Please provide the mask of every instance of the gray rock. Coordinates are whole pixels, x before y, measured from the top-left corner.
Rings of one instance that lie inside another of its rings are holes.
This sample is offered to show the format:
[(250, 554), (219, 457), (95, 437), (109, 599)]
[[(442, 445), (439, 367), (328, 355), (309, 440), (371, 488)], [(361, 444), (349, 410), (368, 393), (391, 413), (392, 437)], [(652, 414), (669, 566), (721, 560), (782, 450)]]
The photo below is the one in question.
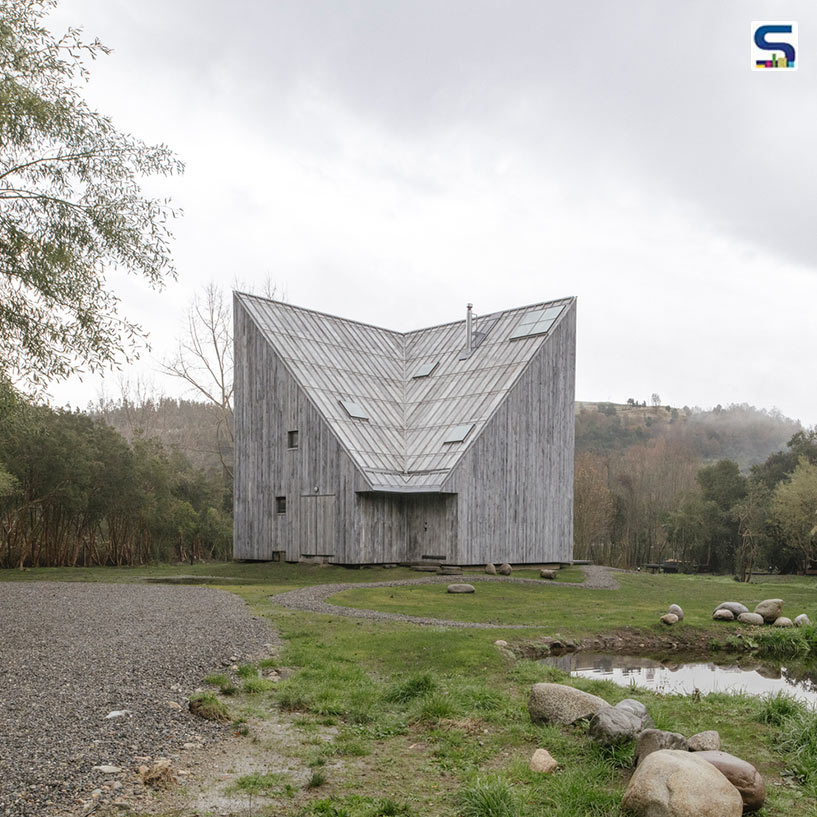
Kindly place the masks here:
[(764, 624), (764, 619), (760, 614), (749, 612), (738, 614), (738, 622), (745, 624), (757, 626)]
[(726, 621), (730, 621), (734, 620), (735, 616), (733, 612), (726, 608), (719, 608), (714, 611), (712, 616), (713, 620)]
[(748, 608), (741, 603), (728, 601), (722, 603), (715, 608), (716, 611), (720, 609), (727, 609), (736, 617), (742, 613), (749, 612)]
[(633, 699), (625, 699), (616, 704), (614, 708), (621, 709), (625, 709), (630, 711), (637, 716), (638, 716), (641, 722), (641, 729), (650, 729), (654, 727), (654, 723), (648, 712), (646, 706), (640, 701)]
[(502, 563), (497, 570), (498, 573), (502, 575), (510, 575), (512, 571), (512, 567), (507, 563)]
[(447, 590), (448, 593), (459, 594), (463, 594), (474, 593), (475, 589), (473, 585), (464, 583), (456, 583), (448, 585)]
[(647, 755), (636, 769), (627, 787), (621, 803), (622, 811), (631, 813), (637, 817), (742, 817), (743, 801), (739, 792), (719, 770), (700, 757), (700, 753), (693, 753), (675, 750), (659, 750)]
[(809, 617), (804, 613), (799, 615), (795, 618), (793, 623), (797, 627), (810, 626), (811, 624)]
[(549, 569), (540, 569), (540, 578), (552, 580), (555, 579), (556, 573), (557, 571)]
[(639, 763), (648, 755), (656, 751), (670, 749), (682, 751), (688, 751), (688, 744), (686, 739), (681, 733), (670, 732), (651, 728), (647, 728), (640, 732), (637, 738), (636, 751), (637, 762)]
[(679, 617), (673, 613), (667, 613), (661, 616), (660, 621), (663, 625), (671, 626), (679, 622)]
[(719, 751), (721, 747), (721, 741), (719, 733), (715, 730), (709, 730), (692, 735), (688, 740), (689, 751), (697, 752), (704, 751)]
[(673, 614), (677, 616), (679, 620), (684, 620), (684, 613), (682, 609), (679, 605), (675, 604), (671, 604), (668, 609), (667, 613)]
[(588, 719), (604, 708), (609, 708), (609, 704), (599, 697), (562, 684), (546, 683), (538, 683), (532, 687), (528, 702), (528, 710), (532, 721), (559, 724), (570, 724), (583, 719)]
[(497, 571), (495, 565), (491, 563), (486, 564), (484, 572), (489, 575), (496, 575)]
[(772, 623), (782, 615), (782, 610), (784, 603), (782, 599), (767, 599), (759, 603), (755, 608), (754, 612), (761, 615), (767, 623)]
[(724, 775), (740, 794), (742, 799), (744, 812), (756, 811), (763, 806), (765, 799), (765, 784), (762, 777), (754, 766), (748, 762), (722, 751), (704, 751), (695, 754), (710, 763)]
[(790, 628), (794, 626), (791, 619), (783, 616), (779, 616), (773, 623), (773, 626), (781, 628)]
[(536, 749), (529, 763), (529, 767), (531, 771), (542, 773), (551, 773), (557, 768), (558, 764), (546, 749), (540, 748)]
[(589, 731), (590, 737), (597, 743), (603, 746), (615, 746), (635, 739), (642, 727), (642, 718), (628, 708), (606, 707), (598, 711), (590, 720)]

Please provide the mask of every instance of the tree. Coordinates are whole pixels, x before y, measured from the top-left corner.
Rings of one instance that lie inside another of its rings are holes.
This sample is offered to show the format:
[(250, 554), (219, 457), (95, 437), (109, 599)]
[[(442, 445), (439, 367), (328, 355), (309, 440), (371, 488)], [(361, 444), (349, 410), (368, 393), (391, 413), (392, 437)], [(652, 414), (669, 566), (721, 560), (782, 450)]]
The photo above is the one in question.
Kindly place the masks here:
[(110, 119), (91, 109), (80, 94), (80, 85), (87, 77), (86, 62), (110, 51), (97, 40), (85, 42), (76, 28), (57, 39), (42, 23), (57, 0), (0, 0), (0, 278), (0, 376), (12, 381), (18, 389), (38, 391), (51, 379), (59, 379), (84, 368), (91, 371), (106, 367), (135, 352), (143, 336), (139, 327), (120, 316), (117, 299), (106, 284), (106, 273), (114, 267), (142, 276), (155, 288), (175, 273), (170, 262), (168, 219), (178, 214), (167, 201), (144, 196), (138, 181), (145, 175), (181, 173), (183, 166), (165, 145), (149, 145), (116, 129)]
[(576, 455), (574, 471), (574, 543), (577, 557), (585, 559), (598, 559), (605, 563), (609, 561), (609, 553), (604, 546), (609, 540), (609, 530), (613, 509), (613, 498), (608, 485), (608, 475), (607, 460), (603, 455), (587, 452), (581, 452)]
[(790, 479), (779, 484), (775, 492), (772, 506), (774, 515), (782, 530), (788, 545), (797, 552), (802, 570), (809, 568), (809, 563), (817, 558), (817, 466), (808, 461), (805, 456), (801, 458)]
[[(210, 282), (195, 294), (188, 309), (185, 328), (179, 339), (174, 356), (162, 364), (163, 370), (187, 383), (192, 393), (217, 408), (217, 419), (213, 439), (214, 449), (220, 458), (225, 472), (232, 478), (233, 462), (233, 347), (232, 306), (229, 293), (220, 285)], [(263, 297), (275, 298), (278, 287), (267, 278), (262, 287)], [(236, 282), (236, 289), (243, 288)]]

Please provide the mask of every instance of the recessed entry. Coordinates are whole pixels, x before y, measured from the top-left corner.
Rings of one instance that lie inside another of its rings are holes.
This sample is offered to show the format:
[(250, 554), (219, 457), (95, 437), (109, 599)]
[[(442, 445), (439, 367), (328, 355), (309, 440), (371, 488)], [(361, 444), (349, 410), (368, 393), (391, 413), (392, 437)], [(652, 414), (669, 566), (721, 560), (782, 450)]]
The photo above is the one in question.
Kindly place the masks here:
[(419, 366), (412, 376), (412, 379), (415, 379), (427, 377), (432, 374), (439, 364), (439, 360), (424, 363)]
[(510, 340), (533, 336), (547, 333), (563, 309), (563, 306), (554, 306), (552, 307), (542, 308), (530, 311), (524, 315), (510, 336)]
[(369, 416), (367, 411), (364, 408), (354, 401), (341, 399), (339, 401), (349, 416), (354, 419), (369, 420)]
[(456, 443), (464, 441), (475, 425), (471, 423), (469, 424), (463, 424), (452, 427), (447, 432), (443, 440), (443, 444), (447, 444)]

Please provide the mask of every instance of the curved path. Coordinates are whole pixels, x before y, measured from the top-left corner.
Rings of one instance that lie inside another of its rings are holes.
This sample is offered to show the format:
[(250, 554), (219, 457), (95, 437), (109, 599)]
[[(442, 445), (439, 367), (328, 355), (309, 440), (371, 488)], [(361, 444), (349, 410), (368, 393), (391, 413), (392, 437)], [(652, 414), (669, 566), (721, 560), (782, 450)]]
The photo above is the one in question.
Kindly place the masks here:
[(326, 599), (343, 591), (364, 587), (371, 588), (421, 585), (426, 584), (449, 584), (457, 582), (506, 582), (546, 586), (550, 588), (567, 587), (587, 589), (616, 589), (620, 586), (612, 575), (613, 569), (599, 566), (581, 566), (586, 578), (585, 583), (547, 582), (540, 579), (517, 578), (486, 575), (438, 576), (377, 582), (336, 583), (310, 586), (271, 596), (271, 601), (287, 608), (327, 614), (370, 619), (408, 622), (420, 625), (482, 629), (539, 629), (542, 625), (480, 623), (449, 620), (341, 606), (329, 603)]

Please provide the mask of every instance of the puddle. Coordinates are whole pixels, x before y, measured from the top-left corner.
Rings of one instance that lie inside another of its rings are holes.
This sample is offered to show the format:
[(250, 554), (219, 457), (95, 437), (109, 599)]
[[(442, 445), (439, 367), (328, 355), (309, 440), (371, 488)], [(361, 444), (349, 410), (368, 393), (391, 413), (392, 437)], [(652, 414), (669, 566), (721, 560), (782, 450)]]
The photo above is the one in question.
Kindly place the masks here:
[(783, 692), (817, 708), (817, 667), (791, 667), (760, 663), (745, 659), (740, 661), (717, 663), (711, 661), (681, 662), (673, 660), (660, 661), (646, 657), (579, 652), (542, 659), (543, 663), (554, 666), (574, 676), (608, 680), (624, 687), (634, 686), (665, 694), (692, 694), (696, 689), (703, 694), (711, 692), (740, 692), (760, 696)]

